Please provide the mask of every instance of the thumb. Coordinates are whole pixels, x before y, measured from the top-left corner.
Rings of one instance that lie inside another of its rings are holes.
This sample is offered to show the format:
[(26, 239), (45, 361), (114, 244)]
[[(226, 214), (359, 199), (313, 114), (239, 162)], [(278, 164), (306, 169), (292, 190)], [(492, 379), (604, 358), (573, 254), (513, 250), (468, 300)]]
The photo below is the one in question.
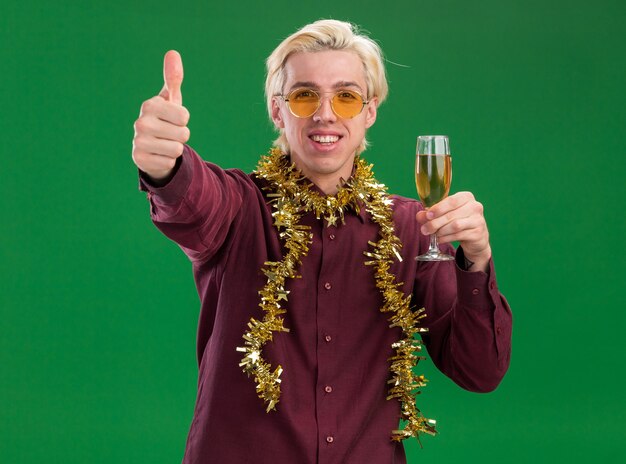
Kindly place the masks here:
[(424, 224), (429, 221), (429, 219), (427, 215), (429, 213), (425, 210), (421, 210), (416, 214), (416, 218), (417, 222), (423, 225)]
[(163, 70), (164, 78), (164, 87), (161, 93), (161, 95), (169, 101), (182, 106), (182, 99), (181, 86), (184, 74), (182, 60), (180, 55), (176, 50), (171, 50), (165, 53)]

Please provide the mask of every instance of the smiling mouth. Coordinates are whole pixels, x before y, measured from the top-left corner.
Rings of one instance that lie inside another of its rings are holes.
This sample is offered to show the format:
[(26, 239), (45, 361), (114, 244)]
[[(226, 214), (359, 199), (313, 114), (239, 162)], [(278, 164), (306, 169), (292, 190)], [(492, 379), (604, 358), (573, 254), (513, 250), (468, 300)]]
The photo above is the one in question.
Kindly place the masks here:
[(318, 143), (325, 144), (332, 144), (337, 142), (341, 137), (336, 135), (311, 135), (310, 139)]

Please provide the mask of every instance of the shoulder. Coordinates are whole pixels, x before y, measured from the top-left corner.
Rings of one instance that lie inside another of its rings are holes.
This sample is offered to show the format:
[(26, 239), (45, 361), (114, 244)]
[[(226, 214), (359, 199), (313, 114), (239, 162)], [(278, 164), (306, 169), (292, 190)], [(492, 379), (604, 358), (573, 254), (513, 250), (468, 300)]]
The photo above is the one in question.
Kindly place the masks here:
[(422, 205), (418, 200), (397, 195), (390, 195), (390, 197), (393, 202), (392, 206), (393, 214), (394, 228), (396, 233), (403, 241), (409, 237), (415, 237), (418, 232), (419, 223), (417, 223), (416, 216), (417, 212), (423, 209)]
[(405, 197), (398, 195), (390, 195), (390, 197), (393, 202), (392, 208), (394, 212), (394, 217), (402, 216), (407, 215), (411, 215), (414, 219), (414, 215), (419, 211), (423, 209), (422, 204), (418, 200), (411, 198)]

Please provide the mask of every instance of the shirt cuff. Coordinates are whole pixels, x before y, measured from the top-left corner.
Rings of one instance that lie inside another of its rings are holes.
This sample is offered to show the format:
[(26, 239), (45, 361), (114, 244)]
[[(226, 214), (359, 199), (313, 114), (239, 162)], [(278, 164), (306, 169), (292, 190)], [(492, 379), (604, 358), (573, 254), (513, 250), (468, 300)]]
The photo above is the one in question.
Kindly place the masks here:
[(183, 155), (178, 158), (174, 176), (164, 185), (159, 187), (152, 185), (146, 174), (139, 170), (139, 190), (146, 192), (151, 196), (157, 196), (160, 202), (164, 204), (174, 204), (180, 201), (184, 196), (191, 182), (193, 171), (192, 167), (193, 161), (192, 149), (186, 145), (184, 145)]
[(456, 259), (457, 293), (458, 301), (464, 306), (472, 308), (484, 308), (486, 302), (491, 310), (495, 307), (495, 300), (498, 295), (498, 291), (495, 276), (495, 272), (492, 258), (488, 263), (488, 268), (486, 272), (480, 271), (469, 271), (465, 269), (465, 257), (462, 248), (458, 247), (456, 254)]

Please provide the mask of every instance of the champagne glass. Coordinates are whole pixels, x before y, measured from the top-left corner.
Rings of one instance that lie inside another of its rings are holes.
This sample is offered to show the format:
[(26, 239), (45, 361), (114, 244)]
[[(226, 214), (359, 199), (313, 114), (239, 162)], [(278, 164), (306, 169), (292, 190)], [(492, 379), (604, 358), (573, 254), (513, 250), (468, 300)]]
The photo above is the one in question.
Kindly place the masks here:
[[(447, 197), (450, 188), (452, 172), (448, 137), (440, 135), (434, 136), (419, 136), (417, 142), (417, 148), (415, 174), (416, 185), (418, 194), (426, 210)], [(416, 257), (417, 261), (449, 261), (455, 258), (447, 254), (440, 252), (436, 234), (431, 234), (430, 239), (430, 245), (427, 253)]]

